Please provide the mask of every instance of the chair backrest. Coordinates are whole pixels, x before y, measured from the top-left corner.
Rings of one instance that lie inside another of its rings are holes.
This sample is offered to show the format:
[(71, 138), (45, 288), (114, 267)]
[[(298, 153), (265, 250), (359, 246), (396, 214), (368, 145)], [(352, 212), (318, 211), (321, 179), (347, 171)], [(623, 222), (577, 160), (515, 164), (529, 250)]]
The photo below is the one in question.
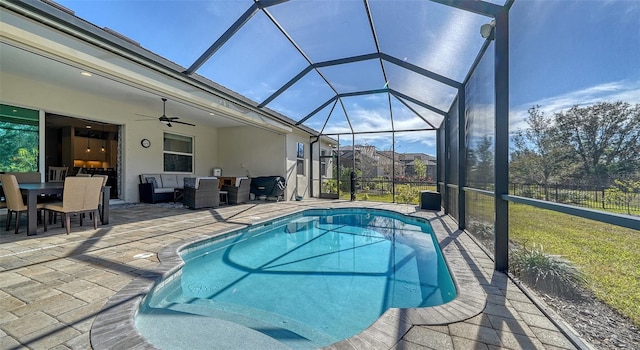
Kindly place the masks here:
[(63, 195), (63, 210), (68, 212), (73, 211), (94, 210), (98, 208), (103, 179), (99, 177), (79, 177), (67, 177), (65, 180)]
[(102, 178), (103, 180), (102, 185), (103, 187), (106, 186), (108, 179), (108, 175), (96, 174), (94, 174), (93, 177), (98, 178)]
[(78, 173), (77, 172), (76, 177), (92, 177), (92, 175), (87, 173)]
[(236, 187), (240, 187), (241, 183), (242, 183), (244, 179), (245, 180), (250, 179), (247, 177), (236, 177), (235, 186)]
[(13, 175), (15, 176), (18, 183), (39, 183), (42, 181), (41, 178), (41, 173), (39, 172), (6, 172), (5, 175)]
[[(6, 203), (6, 198), (4, 194), (3, 188), (0, 184), (0, 208), (6, 208), (7, 204)], [(1, 184), (1, 179), (0, 182)]]
[(48, 174), (47, 179), (48, 182), (63, 182), (67, 175), (68, 169), (68, 167), (59, 167), (49, 166)]
[(0, 177), (0, 181), (2, 184), (3, 189), (6, 200), (6, 205), (9, 210), (18, 211), (23, 211), (27, 209), (21, 194), (17, 180), (15, 175), (2, 174)]
[(247, 178), (241, 178), (237, 187), (240, 187), (238, 188), (244, 190), (248, 190), (250, 189), (251, 179)]
[(199, 183), (197, 189), (199, 191), (212, 191), (218, 189), (218, 185), (219, 179), (215, 178), (201, 178), (200, 180), (199, 178)]
[[(101, 178), (103, 179), (102, 183), (102, 187), (106, 186), (108, 179), (108, 175), (98, 174), (94, 174), (93, 177), (96, 178)], [(103, 196), (102, 189), (100, 193), (100, 197), (99, 201), (102, 202), (102, 198)]]

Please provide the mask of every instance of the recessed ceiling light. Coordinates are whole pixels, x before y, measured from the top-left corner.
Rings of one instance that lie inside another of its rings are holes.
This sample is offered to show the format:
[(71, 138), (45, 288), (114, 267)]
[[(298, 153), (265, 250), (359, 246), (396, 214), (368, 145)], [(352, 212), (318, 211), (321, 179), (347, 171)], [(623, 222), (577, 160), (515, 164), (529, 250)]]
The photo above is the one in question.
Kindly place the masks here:
[(216, 115), (212, 112), (210, 112), (209, 114), (210, 116), (214, 116)]
[(84, 71), (80, 73), (82, 74), (81, 75), (88, 77), (91, 77), (92, 75), (91, 73)]
[(88, 129), (89, 129), (93, 128), (89, 125), (86, 125), (87, 130)]

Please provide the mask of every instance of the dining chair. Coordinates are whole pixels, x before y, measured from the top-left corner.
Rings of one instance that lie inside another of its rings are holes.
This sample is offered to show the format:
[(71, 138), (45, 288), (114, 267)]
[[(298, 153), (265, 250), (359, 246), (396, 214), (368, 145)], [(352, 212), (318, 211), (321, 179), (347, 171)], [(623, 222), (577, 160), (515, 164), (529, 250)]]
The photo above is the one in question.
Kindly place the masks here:
[(6, 202), (6, 198), (4, 195), (3, 188), (1, 184), (0, 187), (0, 209), (6, 208), (7, 204)]
[[(66, 230), (66, 234), (70, 234), (70, 219), (72, 214), (78, 214), (81, 227), (84, 213), (91, 213), (93, 218), (94, 229), (97, 229), (98, 206), (103, 180), (101, 177), (66, 177), (64, 184), (62, 203), (50, 203), (44, 205), (45, 217), (47, 212), (61, 214), (64, 219), (61, 221)], [(47, 232), (47, 221), (44, 219), (44, 231)]]
[(67, 175), (68, 169), (68, 167), (61, 167), (49, 166), (48, 171), (47, 181), (50, 182), (63, 182)]
[[(100, 219), (102, 220), (102, 210), (103, 194), (102, 189), (101, 187), (99, 202), (98, 211), (100, 215)], [(93, 177), (98, 178), (103, 178), (102, 187), (106, 186), (106, 185), (108, 181), (108, 175), (98, 174), (94, 174)]]
[[(15, 235), (19, 232), (19, 228), (21, 216), (21, 213), (27, 211), (28, 209), (25, 203), (19, 188), (18, 182), (15, 175), (1, 174), (0, 177), (0, 181), (2, 184), (4, 195), (6, 199), (7, 214), (6, 219), (6, 231), (9, 231), (13, 213), (16, 213)], [(38, 202), (37, 207), (38, 214), (40, 217), (44, 205)]]

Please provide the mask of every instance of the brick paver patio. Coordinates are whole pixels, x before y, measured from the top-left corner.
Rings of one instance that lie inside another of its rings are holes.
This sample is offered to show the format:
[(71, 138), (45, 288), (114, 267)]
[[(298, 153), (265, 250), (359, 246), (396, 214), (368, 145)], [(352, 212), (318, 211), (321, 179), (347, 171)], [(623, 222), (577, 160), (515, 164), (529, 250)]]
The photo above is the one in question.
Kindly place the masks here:
[[(331, 346), (336, 349), (500, 349), (570, 349), (591, 347), (570, 332), (565, 335), (560, 328), (567, 329), (562, 320), (554, 323), (507, 275), (493, 271), (493, 262), (466, 233), (455, 230), (455, 222), (440, 213), (420, 210), (412, 205), (316, 200), (285, 202), (257, 202), (205, 210), (190, 210), (177, 205), (124, 204), (112, 206), (110, 224), (93, 231), (91, 225), (79, 227), (77, 220), (72, 222), (71, 234), (67, 236), (59, 225), (55, 225), (45, 234), (39, 226), (38, 236), (26, 237), (23, 227), (18, 235), (3, 229), (0, 233), (0, 349), (113, 349), (150, 348), (149, 344), (140, 344), (130, 340), (130, 329), (112, 337), (100, 333), (108, 328), (106, 305), (113, 304), (116, 296), (140, 281), (153, 281), (165, 272), (157, 255), (168, 246), (241, 227), (306, 208), (352, 206), (388, 209), (423, 217), (432, 221), (449, 265), (462, 264), (471, 274), (456, 276), (458, 286), (471, 282), (479, 287), (467, 301), (482, 300), (480, 312), (452, 323), (415, 326), (416, 315), (391, 315), (357, 336)], [(463, 299), (457, 308), (441, 309), (436, 313), (447, 316), (457, 312), (472, 312), (473, 306), (466, 307)], [(387, 319), (401, 320), (390, 325)], [(457, 255), (452, 255), (446, 250), (455, 250)]]

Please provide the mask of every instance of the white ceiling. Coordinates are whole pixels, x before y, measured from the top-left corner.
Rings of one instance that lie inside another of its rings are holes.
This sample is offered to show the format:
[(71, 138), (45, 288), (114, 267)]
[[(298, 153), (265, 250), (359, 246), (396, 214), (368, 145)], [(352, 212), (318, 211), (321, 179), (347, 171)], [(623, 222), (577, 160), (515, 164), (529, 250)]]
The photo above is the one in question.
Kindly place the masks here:
[[(89, 78), (79, 74), (83, 70), (65, 62), (58, 61), (5, 43), (0, 43), (0, 67), (3, 72), (70, 89), (81, 91), (86, 93), (100, 95), (109, 99), (118, 100), (139, 108), (130, 112), (137, 120), (152, 119), (162, 116), (162, 101), (160, 96), (114, 80), (107, 77), (94, 74)], [(180, 120), (202, 126), (217, 127), (219, 128), (246, 125), (246, 124), (219, 115), (212, 117), (208, 111), (169, 98), (166, 107), (166, 115), (171, 116), (179, 116)]]

